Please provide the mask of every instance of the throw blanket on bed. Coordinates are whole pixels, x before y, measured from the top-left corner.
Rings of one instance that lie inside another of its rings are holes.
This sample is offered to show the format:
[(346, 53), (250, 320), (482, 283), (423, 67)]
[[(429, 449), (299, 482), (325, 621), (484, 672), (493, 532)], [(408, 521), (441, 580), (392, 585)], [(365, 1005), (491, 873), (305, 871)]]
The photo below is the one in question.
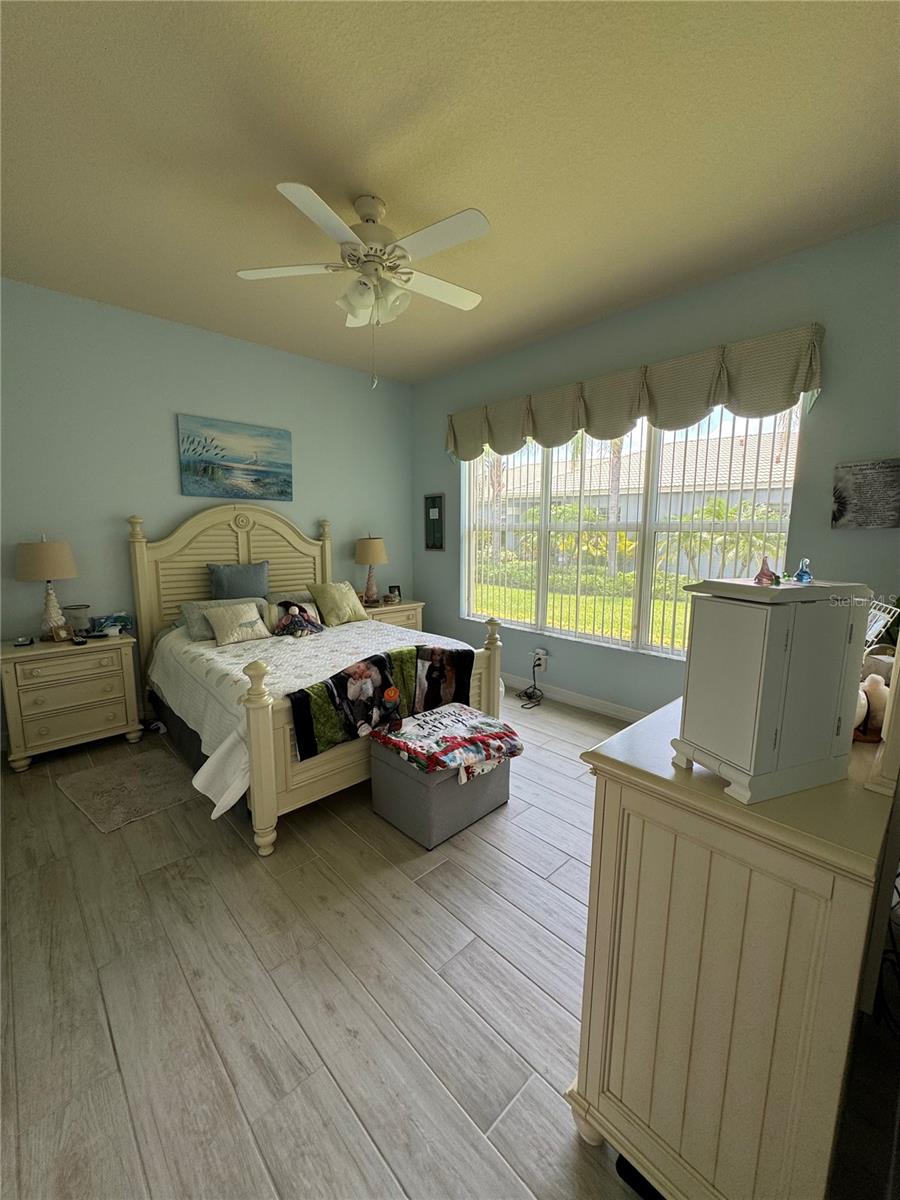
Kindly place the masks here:
[(349, 666), (322, 682), (289, 694), (293, 717), (298, 754), (302, 762), (341, 743), (369, 735), (375, 727), (398, 727), (403, 718), (454, 702), (468, 704), (474, 660), (474, 650), (419, 646), (411, 646), (365, 658)]

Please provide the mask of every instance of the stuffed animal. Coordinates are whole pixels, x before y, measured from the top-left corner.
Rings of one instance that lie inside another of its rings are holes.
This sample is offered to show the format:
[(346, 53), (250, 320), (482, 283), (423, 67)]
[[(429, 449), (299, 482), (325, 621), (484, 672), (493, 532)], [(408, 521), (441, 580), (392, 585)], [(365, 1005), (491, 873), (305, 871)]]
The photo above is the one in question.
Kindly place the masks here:
[[(853, 736), (855, 740), (873, 742), (881, 740), (881, 735), (889, 694), (889, 690), (881, 676), (873, 673), (867, 676), (860, 686), (857, 710), (857, 724)], [(861, 721), (858, 717), (864, 702), (865, 710)]]
[(304, 637), (313, 632), (308, 621), (296, 605), (291, 605), (279, 620), (274, 631), (276, 636), (290, 635), (296, 637)]

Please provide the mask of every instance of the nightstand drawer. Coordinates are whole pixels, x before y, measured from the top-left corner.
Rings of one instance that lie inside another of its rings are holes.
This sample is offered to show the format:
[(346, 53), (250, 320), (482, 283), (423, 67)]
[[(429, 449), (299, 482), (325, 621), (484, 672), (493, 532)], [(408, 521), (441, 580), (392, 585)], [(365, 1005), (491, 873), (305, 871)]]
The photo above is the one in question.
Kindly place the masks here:
[(384, 611), (380, 611), (377, 616), (376, 619), (384, 623), (411, 628), (419, 629), (419, 613), (414, 610), (406, 610), (395, 613)]
[(56, 680), (80, 678), (84, 676), (119, 670), (121, 665), (119, 649), (97, 652), (88, 651), (82, 656), (73, 653), (54, 658), (41, 659), (34, 663), (16, 663), (15, 668), (17, 681), (20, 685), (34, 683), (51, 682)]
[(107, 730), (111, 731), (126, 725), (126, 713), (124, 700), (102, 705), (72, 710), (44, 717), (34, 717), (23, 722), (26, 748), (32, 750), (60, 741)]
[(124, 680), (121, 674), (118, 674), (25, 689), (20, 692), (20, 708), (24, 718), (54, 711), (94, 703), (114, 700), (124, 695)]

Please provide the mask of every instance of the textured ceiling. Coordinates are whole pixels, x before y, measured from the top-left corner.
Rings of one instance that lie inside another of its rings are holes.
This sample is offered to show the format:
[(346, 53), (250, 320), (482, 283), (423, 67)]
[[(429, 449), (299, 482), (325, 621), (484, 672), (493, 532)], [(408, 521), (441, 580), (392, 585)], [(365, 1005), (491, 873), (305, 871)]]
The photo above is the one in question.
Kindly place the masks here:
[(897, 5), (874, 3), (17, 3), (3, 3), (3, 271), (14, 278), (349, 366), (368, 367), (369, 332), (346, 329), (334, 301), (347, 277), (298, 278), (250, 283), (234, 278), (236, 268), (332, 260), (331, 243), (274, 190), (284, 180), (307, 182), (350, 221), (355, 196), (373, 191), (388, 202), (387, 224), (401, 235), (467, 206), (482, 208), (493, 225), (487, 238), (420, 262), (422, 269), (484, 293), (480, 308), (462, 313), (416, 296), (405, 316), (378, 333), (381, 374), (415, 380), (891, 216), (897, 193)]

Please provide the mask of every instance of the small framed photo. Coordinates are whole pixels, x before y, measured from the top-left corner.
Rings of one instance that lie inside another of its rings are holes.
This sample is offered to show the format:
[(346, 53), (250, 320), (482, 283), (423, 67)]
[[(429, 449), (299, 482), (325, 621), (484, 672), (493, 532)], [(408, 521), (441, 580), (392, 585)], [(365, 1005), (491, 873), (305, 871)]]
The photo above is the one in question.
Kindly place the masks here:
[(444, 551), (445, 547), (444, 528), (444, 512), (445, 494), (426, 494), (424, 500), (425, 534), (425, 549)]
[(389, 593), (391, 603), (402, 603), (402, 596), (401, 587), (398, 585), (390, 585), (388, 589), (388, 595)]
[(54, 642), (60, 642), (71, 641), (73, 634), (71, 627), (67, 625), (55, 626), (51, 629), (52, 638)]

